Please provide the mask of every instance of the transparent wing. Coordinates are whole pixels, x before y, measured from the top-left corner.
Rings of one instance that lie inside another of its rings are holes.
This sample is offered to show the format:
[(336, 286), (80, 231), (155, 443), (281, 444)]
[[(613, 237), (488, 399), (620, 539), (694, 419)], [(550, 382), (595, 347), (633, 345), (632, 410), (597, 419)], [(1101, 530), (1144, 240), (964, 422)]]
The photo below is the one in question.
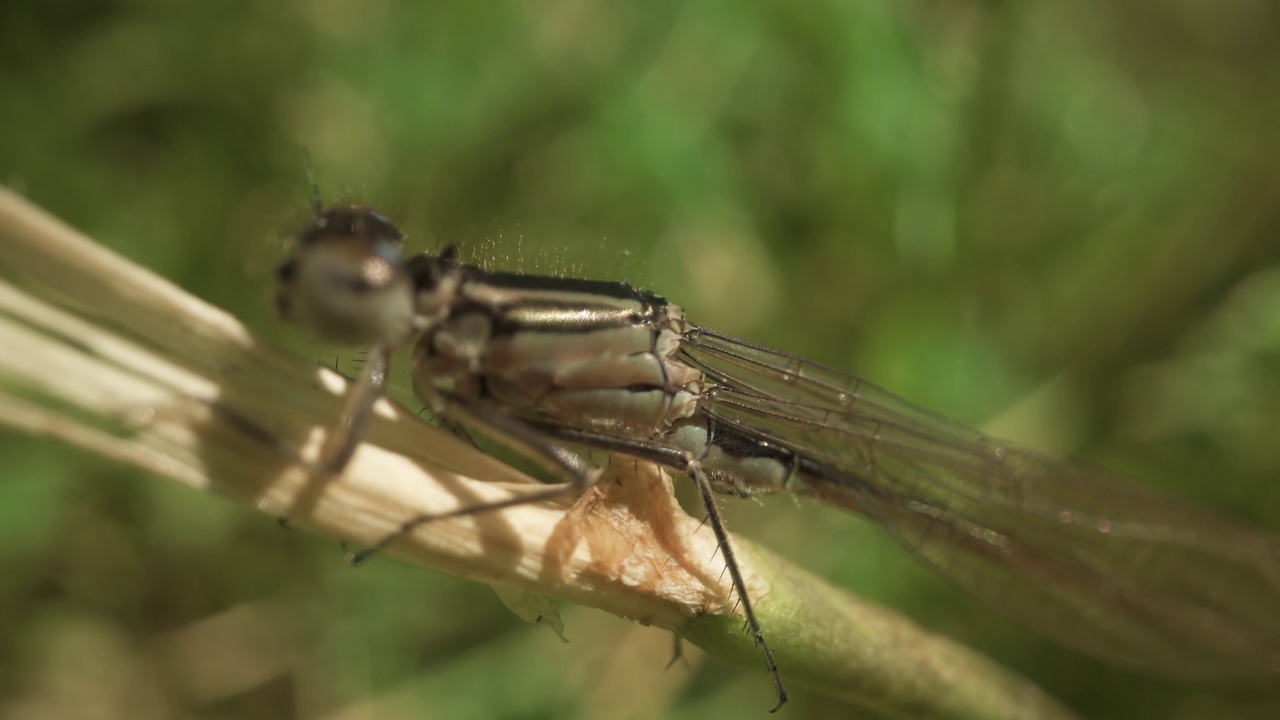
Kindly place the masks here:
[(704, 330), (692, 332), (681, 349), (684, 360), (704, 369), (717, 386), (707, 410), (718, 420), (793, 451), (810, 463), (801, 465), (798, 491), (863, 512), (883, 526), (919, 559), (1017, 621), (1072, 648), (1111, 662), (1172, 677), (1201, 678), (1280, 674), (1280, 539), (1211, 511), (1143, 487), (1118, 474), (1085, 464), (1015, 448), (913, 405), (850, 374), (792, 355)]

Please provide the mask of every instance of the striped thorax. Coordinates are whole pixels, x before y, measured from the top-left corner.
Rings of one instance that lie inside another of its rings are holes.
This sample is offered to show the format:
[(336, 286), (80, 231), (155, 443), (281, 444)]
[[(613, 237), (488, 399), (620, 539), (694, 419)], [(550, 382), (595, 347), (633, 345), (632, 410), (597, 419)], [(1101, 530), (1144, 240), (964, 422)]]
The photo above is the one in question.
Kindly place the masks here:
[(694, 414), (704, 386), (703, 373), (674, 358), (687, 327), (683, 311), (660, 297), (620, 284), (488, 272), (455, 262), (450, 252), (439, 256), (424, 256), (420, 264), (419, 307), (437, 309), (439, 313), (416, 346), (413, 357), (415, 391), (424, 396), (443, 390), (484, 401), (519, 417), (539, 418), (586, 429), (646, 438)]

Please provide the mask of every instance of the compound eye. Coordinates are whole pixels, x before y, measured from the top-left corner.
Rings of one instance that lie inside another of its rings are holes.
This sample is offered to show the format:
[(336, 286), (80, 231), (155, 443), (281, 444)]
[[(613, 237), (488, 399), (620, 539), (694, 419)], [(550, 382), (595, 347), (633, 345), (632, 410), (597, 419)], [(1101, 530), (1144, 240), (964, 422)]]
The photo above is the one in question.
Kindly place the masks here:
[(277, 307), (283, 318), (307, 327), (324, 339), (348, 345), (398, 345), (406, 340), (413, 323), (413, 287), (401, 255), (402, 235), (390, 220), (372, 210), (356, 206), (340, 206), (323, 210), (300, 232), (293, 257), (278, 267)]
[(360, 205), (339, 204), (326, 207), (314, 216), (297, 236), (298, 246), (304, 249), (311, 246), (344, 239), (349, 239), (368, 245), (370, 254), (394, 255), (398, 258), (404, 239), (402, 231), (387, 217), (374, 209)]
[(363, 216), (363, 225), (361, 229), (361, 233), (377, 243), (392, 245), (399, 249), (403, 244), (404, 237), (402, 232), (394, 222), (377, 211), (369, 210), (367, 214)]

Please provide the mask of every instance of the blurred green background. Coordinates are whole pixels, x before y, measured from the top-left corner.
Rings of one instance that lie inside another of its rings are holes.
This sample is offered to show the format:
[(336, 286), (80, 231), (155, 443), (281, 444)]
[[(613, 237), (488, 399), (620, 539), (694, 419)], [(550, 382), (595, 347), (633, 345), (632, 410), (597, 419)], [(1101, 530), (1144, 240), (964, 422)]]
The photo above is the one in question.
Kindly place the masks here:
[[(1280, 530), (1280, 34), (1280, 9), (1259, 0), (1096, 2), (605, 3), (587, 0), (461, 4), (320, 0), (274, 3), (118, 1), (5, 2), (0, 12), (0, 179), (103, 242), (244, 319), (254, 330), (322, 361), (334, 355), (281, 325), (271, 314), (271, 269), (308, 210), (308, 155), (325, 197), (373, 203), (401, 220), (416, 250), (458, 241), (471, 260), (499, 267), (627, 280), (680, 302), (695, 321), (850, 369), (920, 403), (1035, 447), (1087, 457)], [(272, 519), (40, 441), (0, 434), (0, 716), (16, 718), (703, 717), (764, 714), (773, 699), (766, 674), (691, 656), (665, 673), (670, 636), (580, 608), (564, 608), (570, 645), (511, 616), (488, 588), (381, 560), (352, 571), (332, 540), (279, 529)], [(731, 525), (842, 585), (884, 602), (1020, 671), (1090, 718), (1280, 716), (1277, 692), (1161, 683), (1094, 664), (1020, 630), (921, 568), (856, 516), (773, 497), (757, 504), (726, 500)], [(849, 716), (851, 710), (794, 687), (789, 718)]]

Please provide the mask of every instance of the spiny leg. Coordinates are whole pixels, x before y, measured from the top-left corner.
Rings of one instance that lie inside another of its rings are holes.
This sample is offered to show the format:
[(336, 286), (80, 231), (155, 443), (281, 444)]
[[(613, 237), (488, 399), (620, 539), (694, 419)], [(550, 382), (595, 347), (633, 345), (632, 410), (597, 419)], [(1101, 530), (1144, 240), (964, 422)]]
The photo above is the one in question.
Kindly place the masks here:
[(715, 501), (715, 493), (698, 459), (686, 451), (655, 443), (603, 435), (589, 431), (536, 422), (527, 423), (555, 438), (565, 441), (660, 464), (692, 478), (697, 486), (706, 515), (706, 521), (711, 527), (731, 580), (732, 589), (738, 596), (746, 621), (746, 627), (754, 642), (761, 651), (775, 686), (777, 703), (771, 712), (776, 712), (786, 703), (787, 697), (774, 656), (765, 639), (747, 590), (744, 579)]
[[(276, 447), (281, 454), (305, 468), (311, 480), (296, 500), (290, 511), (305, 513), (317, 497), (324, 483), (338, 476), (349, 463), (355, 451), (366, 435), (376, 402), (381, 398), (385, 384), (390, 350), (380, 345), (370, 349), (358, 375), (354, 379), (350, 378), (344, 397), (343, 409), (338, 423), (326, 438), (317, 460), (309, 463), (298, 448), (283, 438), (273, 437), (263, 431), (249, 433)], [(286, 515), (277, 519), (284, 527), (290, 524)]]
[(776, 661), (764, 637), (762, 629), (755, 614), (746, 586), (716, 504), (713, 490), (699, 462), (691, 458), (686, 472), (693, 478), (698, 487), (701, 499), (712, 529), (723, 556), (745, 617), (748, 631), (756, 645), (760, 648), (775, 685), (777, 703), (771, 712), (779, 710), (787, 701), (787, 695), (783, 686)]
[(340, 420), (326, 440), (319, 459), (311, 468), (313, 475), (323, 477), (340, 474), (350, 460), (366, 433), (373, 413), (373, 408), (382, 395), (385, 386), (390, 352), (388, 348), (378, 345), (370, 349), (353, 384), (348, 388)]
[(695, 481), (706, 513), (706, 521), (711, 527), (744, 614), (748, 632), (761, 651), (774, 684), (777, 702), (771, 712), (775, 712), (786, 703), (787, 697), (774, 656), (764, 637), (716, 503), (713, 489), (699, 461), (686, 451), (657, 444), (596, 434), (592, 432), (512, 418), (470, 398), (442, 393), (434, 403), (444, 415), (482, 429), (487, 434), (537, 462), (564, 481), (561, 485), (500, 501), (469, 506), (445, 513), (417, 515), (405, 521), (395, 530), (363, 550), (347, 556), (351, 564), (359, 564), (419, 527), (438, 520), (461, 517), (580, 494), (596, 483), (601, 472), (580, 456), (559, 446), (557, 439), (657, 463), (689, 476)]
[(497, 412), (483, 404), (462, 396), (442, 395), (440, 405), (444, 415), (482, 429), (487, 434), (539, 463), (547, 470), (564, 481), (560, 484), (504, 500), (474, 505), (443, 513), (417, 515), (405, 521), (395, 530), (361, 551), (350, 554), (347, 559), (353, 564), (359, 564), (417, 528), (434, 521), (472, 515), (565, 497), (579, 495), (596, 483), (602, 472), (577, 454), (551, 443), (547, 436), (524, 423)]
[(671, 658), (663, 670), (668, 670), (683, 658), (683, 644), (681, 636), (678, 633), (672, 632), (673, 642), (672, 653)]
[[(374, 405), (381, 396), (385, 382), (389, 353), (385, 347), (377, 346), (369, 351), (360, 373), (354, 378), (342, 374), (349, 384), (344, 395), (343, 410), (337, 426), (328, 434), (317, 461), (308, 461), (299, 447), (289, 440), (270, 431), (231, 408), (219, 405), (213, 406), (220, 416), (246, 436), (267, 447), (291, 464), (305, 468), (314, 483), (305, 489), (291, 510), (295, 512), (313, 502), (319, 484), (339, 475), (353, 457), (355, 450), (363, 440), (370, 422)], [(275, 519), (282, 528), (292, 528), (288, 515), (280, 515)]]

